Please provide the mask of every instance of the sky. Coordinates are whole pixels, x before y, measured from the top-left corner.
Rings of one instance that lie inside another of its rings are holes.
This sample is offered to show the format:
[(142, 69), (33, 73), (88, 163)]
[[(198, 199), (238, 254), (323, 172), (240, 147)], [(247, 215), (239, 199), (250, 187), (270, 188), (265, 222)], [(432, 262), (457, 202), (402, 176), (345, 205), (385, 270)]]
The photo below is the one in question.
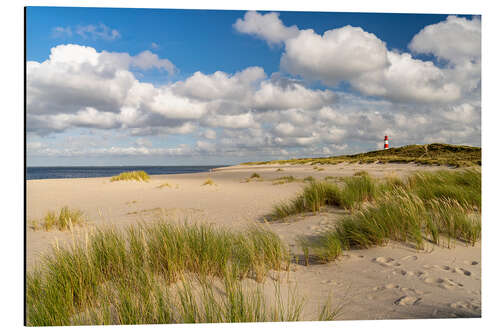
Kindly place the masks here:
[(338, 155), (381, 149), (385, 135), (389, 136), (390, 146), (439, 142), (481, 146), (481, 17), (468, 15), (394, 14), (365, 13), (235, 11), (46, 7), (28, 7), (26, 15), (26, 133), (28, 166), (113, 165), (182, 165), (233, 164), (248, 161)]

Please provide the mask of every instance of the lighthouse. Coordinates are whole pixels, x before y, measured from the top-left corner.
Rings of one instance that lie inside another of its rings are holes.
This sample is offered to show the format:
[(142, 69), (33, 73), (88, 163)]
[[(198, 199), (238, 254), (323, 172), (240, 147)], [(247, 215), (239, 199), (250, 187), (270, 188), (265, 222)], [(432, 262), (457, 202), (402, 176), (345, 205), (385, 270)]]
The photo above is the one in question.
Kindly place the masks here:
[(384, 139), (384, 149), (389, 149), (388, 138), (387, 134)]

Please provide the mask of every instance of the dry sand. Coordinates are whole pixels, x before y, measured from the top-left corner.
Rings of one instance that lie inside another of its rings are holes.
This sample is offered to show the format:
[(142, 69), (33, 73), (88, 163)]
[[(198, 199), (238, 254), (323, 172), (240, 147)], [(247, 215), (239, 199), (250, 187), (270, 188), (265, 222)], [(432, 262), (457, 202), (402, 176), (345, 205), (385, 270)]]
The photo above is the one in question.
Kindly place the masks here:
[[(32, 269), (42, 254), (48, 252), (55, 240), (62, 244), (92, 228), (111, 224), (121, 226), (150, 221), (160, 214), (177, 221), (209, 223), (230, 228), (243, 228), (252, 223), (263, 223), (275, 203), (293, 197), (305, 184), (298, 182), (276, 185), (271, 184), (273, 179), (289, 175), (299, 178), (310, 176), (321, 179), (327, 176), (349, 176), (364, 169), (374, 177), (390, 175), (404, 176), (418, 170), (437, 170), (445, 167), (424, 167), (411, 164), (361, 165), (345, 163), (333, 166), (320, 166), (325, 169), (319, 172), (311, 166), (270, 165), (256, 166), (232, 166), (205, 173), (151, 176), (149, 183), (127, 182), (110, 182), (108, 178), (33, 180), (27, 181), (27, 220), (41, 218), (50, 210), (56, 210), (66, 205), (84, 211), (90, 223), (87, 227), (77, 228), (75, 233), (56, 231), (35, 231), (27, 228), (27, 270)], [(458, 243), (451, 249), (430, 245), (420, 252), (404, 244), (391, 242), (388, 246), (364, 250), (347, 251), (341, 259), (333, 263), (304, 266), (300, 262), (292, 265), (292, 270), (283, 278), (284, 288), (293, 287), (306, 299), (304, 313), (304, 320), (316, 320), (320, 308), (330, 296), (334, 306), (342, 306), (341, 319), (445, 318), (450, 317), (481, 317), (481, 246), (466, 247)], [(307, 214), (291, 218), (283, 223), (269, 223), (269, 227), (287, 243), (293, 252), (301, 253), (296, 243), (297, 236), (313, 236), (345, 214), (343, 210), (331, 209), (318, 214)], [(261, 180), (244, 181), (255, 172), (261, 175)], [(202, 185), (210, 177), (216, 185)], [(172, 187), (157, 188), (167, 181)]]

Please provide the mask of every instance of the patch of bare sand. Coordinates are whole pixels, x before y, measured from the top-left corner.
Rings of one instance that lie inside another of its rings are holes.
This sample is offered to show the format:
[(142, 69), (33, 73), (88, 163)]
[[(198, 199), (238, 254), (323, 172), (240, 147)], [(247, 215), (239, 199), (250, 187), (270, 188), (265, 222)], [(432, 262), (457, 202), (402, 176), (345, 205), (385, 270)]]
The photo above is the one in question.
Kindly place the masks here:
[[(321, 172), (309, 165), (232, 166), (205, 173), (152, 176), (149, 183), (125, 182), (109, 182), (109, 178), (34, 180), (27, 181), (27, 220), (41, 218), (49, 211), (66, 206), (83, 210), (89, 221), (88, 227), (76, 228), (74, 233), (57, 231), (34, 231), (28, 228), (27, 239), (27, 258), (28, 270), (34, 266), (41, 254), (47, 253), (56, 239), (60, 244), (81, 236), (94, 227), (113, 225), (121, 227), (141, 222), (146, 223), (162, 215), (170, 220), (191, 223), (205, 223), (237, 229), (246, 227), (252, 223), (263, 223), (275, 203), (291, 198), (304, 186), (304, 182), (294, 182), (273, 186), (273, 180), (287, 175), (300, 179), (311, 176), (319, 180), (328, 177), (345, 177), (364, 170), (375, 177), (404, 176), (419, 170), (438, 170), (446, 167), (424, 167), (411, 164), (373, 164), (363, 165), (343, 163), (335, 166), (325, 165)], [(292, 263), (292, 271), (285, 274), (283, 289), (296, 286), (298, 293), (306, 297), (305, 320), (316, 320), (320, 309), (330, 295), (334, 307), (344, 305), (339, 319), (437, 318), (442, 317), (481, 316), (481, 246), (468, 247), (458, 244), (452, 249), (429, 246), (422, 252), (398, 243), (390, 243), (387, 247), (349, 251), (336, 263), (306, 266)], [(296, 240), (298, 236), (313, 236), (328, 227), (346, 212), (332, 209), (315, 215), (309, 214), (290, 218), (281, 223), (269, 223), (269, 227), (289, 245), (292, 252), (300, 253)], [(246, 181), (255, 171), (261, 177)], [(208, 178), (213, 179), (214, 185), (202, 185)], [(171, 185), (158, 188), (167, 181)]]

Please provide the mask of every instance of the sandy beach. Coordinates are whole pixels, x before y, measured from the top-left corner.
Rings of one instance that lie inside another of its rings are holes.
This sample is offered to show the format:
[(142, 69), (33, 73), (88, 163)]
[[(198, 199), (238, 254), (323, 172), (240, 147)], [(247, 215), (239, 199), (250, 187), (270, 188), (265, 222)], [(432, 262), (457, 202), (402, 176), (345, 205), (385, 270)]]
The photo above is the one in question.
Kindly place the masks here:
[[(276, 185), (272, 183), (277, 177), (290, 176), (301, 179), (310, 176), (320, 180), (328, 176), (335, 177), (352, 176), (355, 172), (365, 170), (374, 178), (394, 175), (402, 177), (415, 171), (448, 169), (442, 166), (419, 166), (412, 164), (342, 164), (325, 165), (321, 171), (310, 165), (293, 165), (231, 166), (204, 173), (151, 176), (149, 183), (130, 181), (110, 182), (109, 178), (27, 180), (27, 221), (41, 218), (50, 210), (57, 210), (64, 206), (82, 210), (89, 222), (85, 227), (76, 227), (73, 233), (68, 231), (48, 231), (27, 229), (27, 270), (33, 269), (42, 255), (48, 252), (56, 241), (60, 244), (68, 243), (96, 227), (116, 226), (123, 227), (142, 222), (148, 223), (161, 216), (173, 222), (207, 223), (232, 229), (243, 229), (254, 223), (267, 224), (290, 248), (292, 253), (298, 252), (297, 236), (312, 236), (333, 225), (335, 221), (347, 213), (343, 210), (330, 208), (317, 214), (302, 214), (280, 222), (268, 222), (267, 218), (274, 204), (293, 197), (304, 185), (303, 181)], [(304, 314), (305, 320), (314, 320), (320, 306), (330, 297), (334, 305), (343, 306), (339, 319), (349, 320), (370, 319), (481, 317), (481, 246), (468, 247), (458, 242), (450, 249), (427, 243), (423, 251), (398, 242), (390, 242), (387, 246), (363, 250), (346, 251), (340, 260), (326, 264), (311, 264), (306, 266), (299, 262), (292, 264), (291, 269), (282, 280), (285, 287), (296, 287), (299, 294), (306, 299)], [(261, 178), (246, 181), (255, 171)], [(202, 185), (208, 178), (213, 179), (214, 185)], [(158, 187), (167, 182), (170, 186)]]

